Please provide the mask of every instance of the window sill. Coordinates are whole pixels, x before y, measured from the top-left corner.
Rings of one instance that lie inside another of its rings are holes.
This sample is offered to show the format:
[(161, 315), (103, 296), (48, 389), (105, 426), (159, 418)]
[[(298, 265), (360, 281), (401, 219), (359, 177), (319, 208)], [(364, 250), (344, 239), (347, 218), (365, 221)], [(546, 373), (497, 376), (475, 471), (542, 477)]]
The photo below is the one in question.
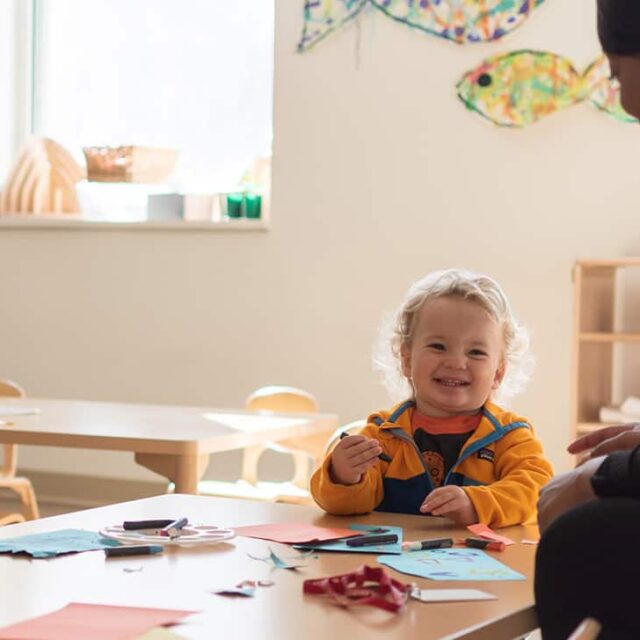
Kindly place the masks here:
[(146, 220), (129, 222), (85, 219), (68, 215), (41, 215), (41, 216), (13, 214), (2, 214), (0, 218), (0, 231), (12, 229), (63, 229), (123, 231), (136, 230), (205, 231), (221, 232), (236, 231), (265, 231), (269, 229), (268, 221), (263, 219), (228, 219), (217, 221), (174, 220)]

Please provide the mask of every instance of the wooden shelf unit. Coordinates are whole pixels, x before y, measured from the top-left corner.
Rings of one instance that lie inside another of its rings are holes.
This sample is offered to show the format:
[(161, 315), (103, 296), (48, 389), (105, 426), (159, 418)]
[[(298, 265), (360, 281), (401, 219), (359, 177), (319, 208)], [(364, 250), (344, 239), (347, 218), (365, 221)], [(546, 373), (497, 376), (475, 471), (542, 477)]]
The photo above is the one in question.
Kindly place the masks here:
[(574, 293), (571, 424), (572, 428), (571, 439), (604, 426), (599, 420), (599, 408), (612, 403), (612, 389), (615, 345), (621, 343), (640, 344), (640, 333), (617, 331), (615, 325), (616, 299), (618, 294), (617, 279), (618, 270), (629, 267), (640, 267), (640, 257), (610, 260), (580, 260), (574, 265), (572, 276)]

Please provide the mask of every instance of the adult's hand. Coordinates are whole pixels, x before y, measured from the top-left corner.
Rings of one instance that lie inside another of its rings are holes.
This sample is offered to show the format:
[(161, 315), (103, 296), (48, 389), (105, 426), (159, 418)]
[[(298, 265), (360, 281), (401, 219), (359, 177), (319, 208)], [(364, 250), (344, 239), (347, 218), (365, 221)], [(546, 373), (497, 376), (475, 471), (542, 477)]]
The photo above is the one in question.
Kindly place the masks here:
[(538, 503), (538, 522), (541, 533), (549, 526), (551, 522), (568, 510), (581, 504), (596, 498), (590, 480), (604, 459), (604, 457), (592, 459), (572, 471), (554, 477), (541, 491)]
[(585, 459), (594, 458), (602, 456), (618, 450), (631, 450), (640, 444), (640, 423), (631, 423), (623, 425), (616, 425), (600, 429), (579, 438), (569, 445), (568, 451), (573, 454), (577, 454), (589, 451)]

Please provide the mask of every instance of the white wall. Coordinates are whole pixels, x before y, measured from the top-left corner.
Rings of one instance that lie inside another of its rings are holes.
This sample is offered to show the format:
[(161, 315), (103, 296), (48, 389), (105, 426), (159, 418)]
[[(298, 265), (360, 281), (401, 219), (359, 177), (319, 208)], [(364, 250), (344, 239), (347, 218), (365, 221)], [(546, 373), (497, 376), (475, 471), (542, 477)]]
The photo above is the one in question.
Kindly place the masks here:
[[(522, 131), (499, 130), (465, 110), (454, 95), (457, 78), (487, 55), (516, 48), (543, 48), (566, 55), (581, 69), (597, 54), (592, 2), (549, 0), (524, 27), (499, 44), (462, 47), (415, 32), (380, 15), (364, 15), (360, 22), (360, 49), (356, 26), (348, 27), (303, 56), (294, 52), (301, 28), (302, 0), (277, 0), (273, 224), (270, 232), (255, 235), (241, 234), (0, 229), (0, 373), (20, 380), (34, 396), (239, 406), (249, 391), (265, 383), (287, 383), (313, 390), (325, 411), (337, 412), (346, 423), (388, 403), (370, 368), (371, 347), (381, 314), (395, 307), (409, 283), (429, 270), (456, 265), (490, 273), (502, 283), (522, 321), (531, 326), (538, 363), (536, 378), (514, 406), (534, 422), (552, 460), (562, 468), (569, 420), (571, 294), (570, 269), (575, 258), (627, 255), (637, 250), (637, 164), (640, 129), (614, 122), (588, 105), (578, 105)], [(23, 467), (142, 478), (149, 477), (125, 455), (24, 448)]]

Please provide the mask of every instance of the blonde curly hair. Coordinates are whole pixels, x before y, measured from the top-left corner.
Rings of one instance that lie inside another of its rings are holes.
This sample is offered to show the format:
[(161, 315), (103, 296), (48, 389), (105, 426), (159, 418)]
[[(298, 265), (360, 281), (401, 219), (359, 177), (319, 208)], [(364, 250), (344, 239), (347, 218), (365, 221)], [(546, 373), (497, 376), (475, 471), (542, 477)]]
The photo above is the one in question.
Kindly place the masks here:
[(449, 269), (430, 273), (413, 284), (409, 289), (400, 308), (382, 323), (374, 354), (374, 367), (381, 372), (384, 384), (394, 401), (413, 396), (413, 389), (402, 373), (401, 364), (401, 348), (411, 343), (418, 313), (428, 300), (440, 297), (456, 297), (477, 303), (501, 326), (504, 342), (504, 354), (505, 374), (500, 386), (494, 393), (492, 399), (504, 403), (521, 391), (529, 380), (533, 369), (534, 360), (529, 350), (530, 339), (528, 330), (516, 320), (505, 294), (499, 284), (493, 278), (462, 269)]

